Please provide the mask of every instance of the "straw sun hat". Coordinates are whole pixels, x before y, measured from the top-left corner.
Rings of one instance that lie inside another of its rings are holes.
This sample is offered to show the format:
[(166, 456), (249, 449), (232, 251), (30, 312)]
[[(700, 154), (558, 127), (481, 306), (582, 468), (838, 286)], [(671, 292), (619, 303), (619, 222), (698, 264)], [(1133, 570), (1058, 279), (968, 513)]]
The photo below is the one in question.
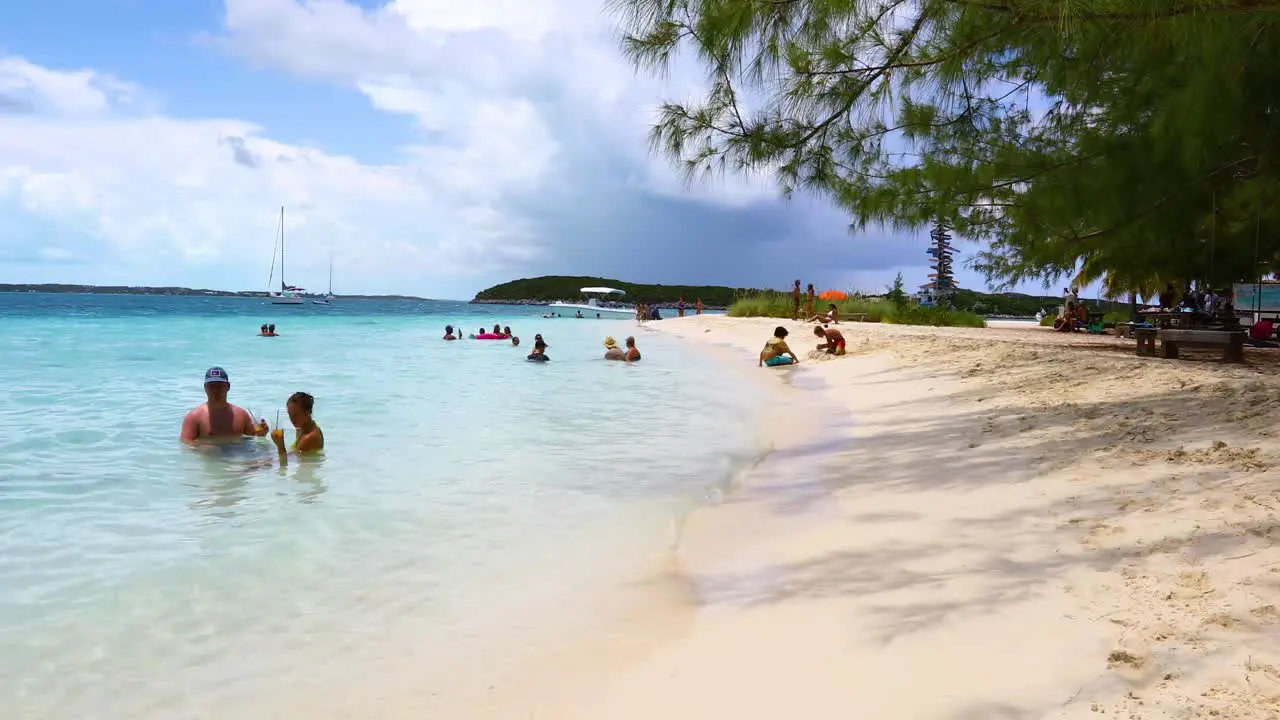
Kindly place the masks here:
[(611, 336), (607, 336), (604, 341), (604, 348), (612, 349), (617, 347), (615, 339)]

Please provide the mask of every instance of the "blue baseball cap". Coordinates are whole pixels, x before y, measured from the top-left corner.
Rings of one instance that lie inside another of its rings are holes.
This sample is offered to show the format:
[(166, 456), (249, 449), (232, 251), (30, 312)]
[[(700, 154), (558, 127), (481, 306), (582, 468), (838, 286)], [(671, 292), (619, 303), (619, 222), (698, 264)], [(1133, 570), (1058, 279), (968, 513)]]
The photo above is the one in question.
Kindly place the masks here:
[(230, 384), (229, 378), (225, 370), (220, 367), (211, 367), (206, 372), (204, 378), (204, 383), (207, 384), (215, 383)]

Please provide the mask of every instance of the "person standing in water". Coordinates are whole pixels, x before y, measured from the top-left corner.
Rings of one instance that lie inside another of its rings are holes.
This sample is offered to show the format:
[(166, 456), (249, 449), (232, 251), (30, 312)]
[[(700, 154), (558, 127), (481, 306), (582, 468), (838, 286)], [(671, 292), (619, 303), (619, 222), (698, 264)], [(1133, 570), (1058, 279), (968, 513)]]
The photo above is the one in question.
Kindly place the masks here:
[(256, 423), (247, 411), (227, 402), (231, 382), (227, 374), (221, 367), (210, 367), (204, 377), (205, 403), (189, 412), (184, 419), (180, 435), (181, 442), (191, 445), (198, 445), (204, 442), (221, 442), (246, 436), (261, 437), (268, 434), (268, 426), (264, 419)]
[(618, 347), (614, 338), (611, 336), (605, 338), (604, 342), (604, 346), (606, 350), (604, 356), (604, 360), (615, 360), (620, 361), (625, 360), (625, 353)]
[(625, 339), (626, 349), (624, 359), (627, 362), (636, 362), (641, 359), (641, 355), (636, 346), (635, 338), (630, 336)]
[[(313, 418), (314, 396), (304, 392), (295, 392), (287, 399), (286, 408), (289, 419), (295, 430), (295, 439), (291, 449), (298, 454), (314, 453), (323, 450), (324, 444), (323, 432)], [(283, 428), (276, 428), (269, 433), (283, 461), (289, 450), (285, 444)]]

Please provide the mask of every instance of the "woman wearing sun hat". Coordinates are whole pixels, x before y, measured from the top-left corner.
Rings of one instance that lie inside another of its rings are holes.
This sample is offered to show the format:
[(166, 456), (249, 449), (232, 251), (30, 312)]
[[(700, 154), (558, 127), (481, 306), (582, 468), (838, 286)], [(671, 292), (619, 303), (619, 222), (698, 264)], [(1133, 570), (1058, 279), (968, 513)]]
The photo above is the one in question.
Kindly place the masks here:
[(625, 354), (622, 349), (618, 347), (615, 339), (611, 335), (604, 340), (605, 354), (603, 359), (621, 361), (625, 360)]

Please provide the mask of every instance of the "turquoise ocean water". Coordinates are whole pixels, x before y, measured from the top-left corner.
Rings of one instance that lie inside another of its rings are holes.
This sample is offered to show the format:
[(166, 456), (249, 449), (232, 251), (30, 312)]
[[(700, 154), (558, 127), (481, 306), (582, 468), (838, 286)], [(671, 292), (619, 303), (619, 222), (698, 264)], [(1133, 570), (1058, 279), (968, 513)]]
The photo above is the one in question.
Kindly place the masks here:
[[(228, 717), (217, 708), (255, 708), (256, 698), (305, 693), (313, 707), (327, 707), (340, 677), (396, 674), (406, 684), (448, 693), (445, 679), (465, 668), (478, 677), (501, 664), (504, 652), (569, 616), (590, 615), (595, 594), (631, 579), (640, 559), (670, 543), (679, 518), (758, 451), (750, 419), (757, 402), (725, 368), (627, 320), (540, 319), (540, 309), (441, 302), (342, 301), (332, 306), (278, 307), (259, 299), (85, 295), (0, 294), (0, 706), (4, 718), (135, 718)], [(294, 390), (312, 392), (327, 444), (325, 458), (279, 466), (266, 438), (214, 456), (183, 449), (176, 439), (184, 413), (203, 402), (202, 374), (211, 364), (225, 367), (232, 381), (230, 400), (273, 422)], [(501, 342), (439, 340), (446, 322), (473, 330), (496, 323), (510, 325), (525, 344), (519, 350)], [(603, 362), (601, 340), (636, 334), (645, 358), (635, 366)], [(522, 360), (537, 331), (546, 337), (552, 362), (541, 366)], [(263, 322), (275, 322), (281, 338), (255, 337)]]

